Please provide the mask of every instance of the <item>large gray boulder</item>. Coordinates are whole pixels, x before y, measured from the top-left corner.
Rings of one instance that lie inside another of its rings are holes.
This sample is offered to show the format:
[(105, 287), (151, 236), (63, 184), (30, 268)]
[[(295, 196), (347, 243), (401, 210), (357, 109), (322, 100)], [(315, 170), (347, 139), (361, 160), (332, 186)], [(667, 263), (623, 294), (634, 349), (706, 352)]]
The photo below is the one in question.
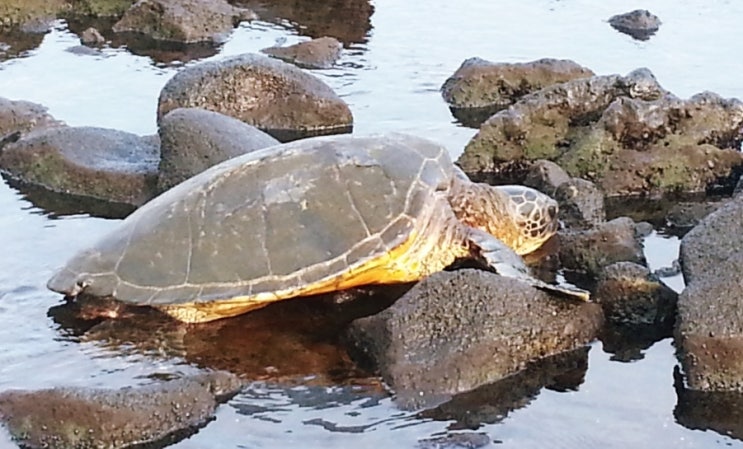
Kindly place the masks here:
[(171, 110), (183, 107), (197, 107), (221, 113), (236, 118), (267, 132), (282, 142), (315, 135), (346, 133), (351, 131), (353, 120), (349, 106), (333, 92), (324, 82), (294, 66), (262, 55), (245, 54), (218, 61), (206, 62), (185, 68), (168, 81), (160, 93), (158, 108), (158, 122)]
[(531, 361), (579, 347), (595, 338), (603, 318), (598, 304), (577, 302), (551, 296), (519, 281), (478, 270), (464, 269), (451, 272), (440, 272), (420, 282), (390, 307), (378, 314), (354, 321), (347, 332), (351, 351), (357, 359), (371, 364), (395, 392), (398, 405), (407, 408), (436, 405), (454, 395), (503, 378), (521, 370)]
[(698, 94), (688, 100), (680, 100), (664, 90), (647, 69), (639, 69), (625, 77), (614, 75), (578, 79), (551, 86), (526, 96), (506, 110), (498, 112), (482, 124), (478, 133), (467, 145), (458, 163), (468, 175), (483, 178), (515, 166), (528, 166), (530, 162), (542, 159), (552, 160), (565, 169), (570, 176), (583, 178), (593, 182), (607, 195), (649, 194), (655, 195), (673, 192), (703, 192), (719, 184), (734, 183), (731, 178), (743, 165), (743, 155), (738, 150), (743, 139), (738, 131), (743, 125), (743, 103), (736, 99), (724, 99), (713, 93)]
[(739, 355), (743, 349), (743, 319), (740, 312), (743, 308), (743, 299), (740, 294), (743, 288), (743, 197), (737, 197), (705, 218), (682, 239), (680, 261), (687, 286), (679, 297), (676, 342), (689, 389), (714, 391), (725, 390), (743, 391), (743, 360)]
[(203, 42), (222, 42), (240, 21), (257, 19), (256, 15), (248, 9), (235, 7), (223, 0), (139, 0), (126, 11), (122, 17), (113, 27), (113, 32), (135, 32), (144, 34), (156, 40), (190, 43)]
[(152, 140), (119, 130), (89, 127), (60, 127), (35, 131), (0, 149), (0, 169), (12, 178), (56, 192), (79, 195), (114, 202), (139, 206), (155, 195), (159, 154), (159, 148)]
[(238, 377), (226, 372), (210, 372), (156, 384), (112, 390), (64, 387), (33, 391), (13, 390), (0, 393), (0, 421), (4, 422), (14, 439), (28, 449), (104, 448), (109, 449), (136, 447), (149, 443), (169, 444), (194, 433), (211, 419), (218, 403), (239, 391), (242, 385)]
[(178, 108), (166, 114), (160, 122), (159, 133), (161, 144), (161, 157), (159, 167), (158, 190), (162, 192), (222, 161), (259, 149), (279, 144), (278, 140), (252, 126), (234, 118), (218, 113), (197, 108)]

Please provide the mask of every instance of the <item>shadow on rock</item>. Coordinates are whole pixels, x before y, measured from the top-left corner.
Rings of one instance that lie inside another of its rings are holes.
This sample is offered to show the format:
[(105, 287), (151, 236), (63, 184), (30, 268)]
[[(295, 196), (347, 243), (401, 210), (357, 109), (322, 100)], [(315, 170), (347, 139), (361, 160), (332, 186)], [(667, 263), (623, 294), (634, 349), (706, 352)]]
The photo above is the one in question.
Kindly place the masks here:
[(743, 392), (709, 392), (687, 389), (684, 384), (683, 377), (680, 371), (677, 367), (674, 371), (674, 385), (678, 399), (674, 412), (674, 416), (677, 422), (683, 426), (693, 430), (711, 430), (743, 441)]
[(274, 22), (282, 26), (289, 26), (300, 34), (316, 38), (327, 36), (334, 37), (343, 43), (346, 48), (355, 43), (365, 43), (372, 28), (370, 19), (375, 8), (366, 0), (332, 0), (319, 3), (311, 0), (277, 0), (273, 1), (257, 0), (237, 0), (232, 2), (236, 5), (246, 7), (255, 11), (262, 20)]
[(590, 347), (583, 348), (549, 357), (538, 361), (529, 363), (526, 369), (495, 383), (482, 386), (474, 390), (454, 396), (451, 400), (434, 408), (423, 411), (417, 415), (421, 418), (442, 421), (453, 421), (447, 429), (451, 430), (470, 429), (475, 430), (486, 424), (492, 424), (504, 420), (510, 412), (525, 407), (535, 399), (543, 388), (561, 392), (577, 390), (583, 382), (588, 366), (588, 355)]
[(338, 340), (339, 333), (353, 319), (375, 313), (387, 306), (410, 286), (398, 286), (360, 292), (351, 300), (339, 304), (337, 296), (327, 295), (283, 301), (245, 315), (197, 325), (189, 325), (178, 322), (150, 308), (125, 306), (116, 301), (82, 297), (72, 302), (53, 307), (48, 312), (65, 338), (75, 341), (90, 341), (117, 354), (130, 351), (157, 358), (166, 357), (180, 357), (201, 367), (229, 371), (247, 379), (259, 380), (289, 381), (305, 376), (315, 376), (315, 381), (321, 384), (346, 382), (351, 378), (365, 376), (348, 357)]

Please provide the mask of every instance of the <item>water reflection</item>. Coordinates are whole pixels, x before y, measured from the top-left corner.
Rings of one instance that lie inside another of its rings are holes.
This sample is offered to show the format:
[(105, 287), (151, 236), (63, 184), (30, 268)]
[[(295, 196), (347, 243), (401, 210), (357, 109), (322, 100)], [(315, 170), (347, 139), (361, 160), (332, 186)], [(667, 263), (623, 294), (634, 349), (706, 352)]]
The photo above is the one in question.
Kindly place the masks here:
[(239, 0), (232, 3), (254, 10), (262, 20), (273, 22), (296, 30), (299, 34), (316, 38), (325, 36), (334, 37), (343, 43), (345, 48), (355, 43), (366, 43), (372, 28), (371, 17), (375, 8), (366, 0), (331, 0), (320, 2), (312, 0)]
[(26, 56), (28, 52), (38, 47), (44, 39), (44, 33), (31, 33), (25, 32), (16, 27), (11, 29), (5, 29), (0, 32), (0, 61), (19, 57)]

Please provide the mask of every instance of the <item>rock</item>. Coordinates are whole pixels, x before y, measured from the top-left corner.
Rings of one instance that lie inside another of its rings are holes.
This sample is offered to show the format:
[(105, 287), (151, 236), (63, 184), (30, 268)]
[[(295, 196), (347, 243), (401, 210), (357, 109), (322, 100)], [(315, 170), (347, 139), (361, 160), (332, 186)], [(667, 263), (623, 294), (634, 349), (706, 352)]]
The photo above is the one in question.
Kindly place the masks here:
[(729, 259), (734, 255), (743, 253), (743, 197), (738, 197), (726, 203), (716, 211), (706, 217), (696, 226), (683, 237), (680, 246), (680, 260), (685, 281), (688, 285), (693, 283), (698, 279), (703, 279), (708, 275), (719, 271), (719, 264)]
[(419, 440), (416, 447), (419, 449), (478, 449), (493, 444), (488, 434), (480, 432), (461, 432), (459, 433), (448, 433), (442, 436), (427, 438)]
[(38, 129), (63, 126), (63, 123), (57, 120), (47, 112), (47, 108), (41, 105), (35, 103), (24, 101), (15, 101), (0, 97), (0, 138), (17, 132), (22, 135), (28, 133), (33, 130)]
[(631, 262), (617, 262), (604, 268), (599, 278), (593, 298), (602, 306), (606, 320), (612, 324), (624, 326), (636, 326), (640, 325), (657, 327), (670, 331), (675, 321), (677, 294), (651, 274), (647, 267)]
[(199, 107), (231, 116), (265, 131), (282, 142), (315, 135), (346, 133), (351, 131), (353, 120), (349, 107), (321, 80), (292, 65), (256, 54), (245, 54), (219, 61), (205, 62), (185, 68), (168, 81), (160, 93), (158, 109), (158, 122), (170, 110), (181, 107)]
[(594, 277), (598, 276), (605, 267), (617, 262), (627, 261), (641, 264), (645, 264), (641, 240), (636, 237), (634, 222), (629, 217), (620, 217), (598, 225), (593, 229), (571, 232), (558, 232), (560, 243), (559, 256), (562, 266), (565, 268), (582, 272)]
[(465, 60), (453, 75), (446, 80), (441, 89), (442, 96), (449, 105), (454, 115), (467, 126), (477, 127), (492, 114), (509, 106), (525, 95), (554, 84), (594, 75), (592, 71), (570, 60), (542, 59), (525, 63), (495, 63), (475, 57)]
[(582, 346), (594, 338), (602, 322), (600, 307), (592, 303), (582, 303), (554, 298), (519, 281), (479, 270), (464, 269), (451, 272), (440, 272), (420, 282), (390, 307), (378, 314), (352, 322), (347, 337), (352, 355), (376, 368), (384, 380), (395, 392), (398, 405), (404, 408), (434, 405), (447, 399), (451, 396), (506, 377), (524, 368), (528, 362)]
[(342, 50), (342, 45), (337, 39), (330, 37), (321, 37), (285, 47), (271, 47), (262, 49), (261, 52), (286, 62), (294, 64), (300, 67), (311, 69), (326, 69), (332, 67), (339, 58)]
[(572, 178), (570, 181), (560, 184), (553, 195), (554, 199), (559, 203), (560, 218), (564, 225), (569, 228), (579, 228), (586, 229), (600, 224), (604, 222), (606, 218), (604, 203), (604, 195), (592, 182), (579, 178)]
[(646, 10), (639, 9), (630, 12), (613, 16), (608, 20), (609, 24), (618, 31), (629, 35), (635, 39), (644, 41), (647, 40), (658, 31), (659, 27), (662, 23), (658, 17)]
[(94, 46), (101, 45), (105, 43), (105, 39), (96, 28), (90, 27), (81, 33), (81, 43), (88, 46)]
[(660, 195), (672, 192), (700, 192), (734, 183), (733, 178), (743, 166), (743, 155), (738, 151), (743, 137), (738, 131), (743, 125), (743, 103), (735, 99), (727, 100), (710, 93), (696, 95), (688, 100), (680, 100), (665, 92), (647, 69), (639, 69), (624, 77), (613, 75), (579, 79), (551, 86), (524, 97), (508, 109), (495, 114), (482, 125), (478, 133), (468, 144), (458, 163), (469, 176), (485, 178), (515, 165), (527, 165), (529, 161), (540, 159), (552, 160), (565, 169), (570, 176), (583, 178), (594, 182), (607, 195)]
[(635, 236), (638, 238), (642, 238), (646, 237), (650, 235), (655, 231), (654, 226), (650, 223), (646, 221), (643, 221), (635, 223)]
[(741, 195), (742, 192), (743, 194), (743, 176), (740, 176), (736, 184), (732, 193), (732, 196), (735, 197)]
[(705, 431), (712, 430), (718, 434), (725, 435), (738, 440), (743, 439), (743, 393), (732, 391), (702, 391), (685, 388), (683, 377), (677, 368), (674, 371), (674, 385), (677, 398), (677, 402), (673, 414), (677, 423), (689, 429)]
[(561, 184), (571, 181), (572, 178), (558, 165), (552, 161), (544, 160), (535, 160), (528, 168), (523, 184), (527, 186), (532, 187), (545, 193), (552, 196)]
[(0, 169), (12, 177), (26, 183), (42, 186), (52, 191), (79, 195), (138, 206), (154, 196), (157, 182), (157, 165), (159, 158), (159, 149), (146, 143), (142, 138), (133, 134), (115, 130), (89, 127), (63, 127), (36, 131), (3, 148), (0, 154)]
[(77, 388), (57, 388), (34, 391), (7, 391), (0, 394), (0, 419), (4, 421), (13, 438), (25, 447), (33, 449), (104, 448), (121, 448), (138, 447), (146, 443), (171, 444), (194, 433), (212, 419), (217, 403), (236, 393), (241, 387), (241, 381), (235, 376), (226, 372), (211, 372), (156, 384), (112, 390)]
[(679, 298), (678, 323), (675, 336), (681, 362), (689, 389), (697, 390), (718, 391), (732, 390), (743, 391), (743, 360), (736, 356), (743, 348), (743, 321), (740, 315), (743, 304), (740, 294), (743, 289), (743, 278), (740, 274), (743, 268), (743, 200), (739, 196), (705, 218), (682, 239), (680, 254), (682, 269), (687, 286)]
[(232, 6), (224, 0), (140, 0), (134, 4), (112, 28), (114, 32), (132, 32), (141, 33), (158, 40), (187, 43), (208, 42), (223, 42), (225, 38), (239, 22), (246, 20), (253, 20), (258, 17), (250, 10)]
[(194, 108), (178, 108), (166, 114), (160, 122), (161, 156), (159, 167), (158, 190), (162, 192), (222, 161), (259, 149), (279, 144), (277, 140), (256, 128), (234, 118), (210, 111)]
[(666, 217), (666, 222), (667, 226), (677, 228), (691, 228), (695, 226), (708, 215), (722, 206), (726, 202), (722, 201), (698, 201), (696, 202), (679, 202), (672, 205)]

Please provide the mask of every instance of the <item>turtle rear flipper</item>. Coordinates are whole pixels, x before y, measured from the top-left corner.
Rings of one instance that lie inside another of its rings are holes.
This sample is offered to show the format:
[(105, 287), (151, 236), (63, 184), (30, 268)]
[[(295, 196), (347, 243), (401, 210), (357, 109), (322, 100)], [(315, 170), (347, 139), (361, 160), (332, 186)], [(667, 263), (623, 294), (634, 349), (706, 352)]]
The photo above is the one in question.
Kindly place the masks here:
[(511, 248), (490, 234), (475, 228), (469, 228), (469, 241), (480, 249), (480, 255), (487, 265), (500, 275), (518, 279), (540, 289), (559, 296), (579, 299), (583, 301), (590, 301), (590, 292), (573, 286), (549, 284), (532, 276), (528, 268), (521, 257), (514, 252)]

